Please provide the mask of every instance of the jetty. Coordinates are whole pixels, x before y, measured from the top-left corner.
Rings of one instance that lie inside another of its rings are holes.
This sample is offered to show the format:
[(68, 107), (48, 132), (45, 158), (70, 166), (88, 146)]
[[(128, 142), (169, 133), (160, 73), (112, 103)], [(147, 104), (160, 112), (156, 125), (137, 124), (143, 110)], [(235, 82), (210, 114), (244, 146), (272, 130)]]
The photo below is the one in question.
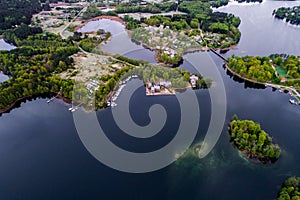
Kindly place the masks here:
[(221, 54), (214, 49), (212, 48), (209, 49), (213, 52), (213, 53), (219, 57), (224, 61), (227, 63), (228, 61), (228, 59), (226, 58)]
[(54, 100), (58, 95), (54, 97), (53, 97), (47, 101), (48, 104)]
[(47, 101), (48, 104), (53, 101), (58, 97), (60, 96), (62, 91), (62, 87), (61, 86), (59, 93), (58, 91), (57, 95), (48, 100)]
[(132, 75), (128, 77), (124, 80), (121, 80), (118, 85), (118, 89), (114, 92), (112, 92), (112, 96), (107, 103), (108, 106), (113, 107), (117, 106), (117, 105), (116, 101), (119, 96), (121, 93), (123, 89), (126, 85), (128, 81), (129, 81), (133, 78), (138, 78), (138, 76), (136, 75)]
[(84, 103), (81, 103), (76, 106), (73, 106), (70, 108), (69, 109), (70, 112), (74, 112), (78, 110), (78, 108)]

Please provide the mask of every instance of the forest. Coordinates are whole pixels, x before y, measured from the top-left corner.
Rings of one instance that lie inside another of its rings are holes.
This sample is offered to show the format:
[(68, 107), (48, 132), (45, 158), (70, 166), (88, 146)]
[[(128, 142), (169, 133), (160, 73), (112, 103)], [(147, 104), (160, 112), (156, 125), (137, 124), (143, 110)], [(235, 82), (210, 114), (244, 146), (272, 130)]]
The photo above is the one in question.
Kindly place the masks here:
[(290, 177), (283, 183), (277, 197), (277, 200), (299, 200), (300, 198), (300, 192), (299, 188), (300, 178), (296, 177)]
[(3, 34), (3, 36), (6, 42), (12, 44), (17, 45), (18, 40), (23, 40), (27, 38), (28, 36), (37, 34), (43, 32), (42, 28), (38, 27), (32, 27), (25, 24), (22, 24), (18, 26), (18, 27), (6, 30)]
[(95, 109), (98, 109), (103, 108), (107, 106), (107, 102), (109, 99), (110, 92), (113, 91), (122, 77), (131, 70), (135, 68), (132, 66), (126, 66), (118, 70), (112, 75), (108, 75), (102, 76), (100, 77), (101, 81), (99, 85), (99, 87), (95, 94)]
[(231, 121), (229, 126), (229, 130), (230, 138), (236, 147), (250, 158), (253, 159), (257, 159), (263, 163), (274, 162), (278, 159), (281, 153), (280, 147), (276, 144), (272, 144), (272, 139), (265, 131), (261, 129), (260, 124), (256, 123), (251, 120), (239, 120), (235, 114)]
[(80, 39), (79, 46), (85, 51), (98, 54), (103, 54), (102, 50), (100, 48), (101, 43), (108, 40), (110, 38), (111, 34), (110, 32), (103, 33), (103, 36), (99, 37), (88, 37), (87, 35), (82, 39)]
[(68, 99), (72, 98), (73, 80), (62, 80), (57, 74), (73, 67), (73, 59), (69, 57), (80, 50), (69, 40), (64, 40), (56, 35), (47, 33), (30, 36), (24, 40), (17, 39), (18, 48), (10, 51), (0, 51), (0, 70), (12, 77), (7, 81), (1, 84), (0, 85), (0, 110), (5, 110), (15, 103), (17, 101), (26, 97), (39, 96), (45, 94), (56, 94), (60, 92), (61, 96)]
[(36, 0), (1, 0), (0, 7), (0, 34), (2, 34), (5, 30), (10, 29), (16, 26), (17, 25), (23, 24), (27, 24), (27, 25), (31, 23), (31, 18), (33, 14), (40, 12), (42, 8), (40, 2)]
[(210, 32), (224, 34), (229, 37), (233, 39), (234, 43), (238, 42), (240, 38), (240, 33), (238, 29), (238, 27), (240, 23), (240, 19), (232, 14), (230, 14), (219, 12), (213, 12), (208, 3), (197, 1), (192, 1), (190, 2), (182, 2), (179, 6), (178, 10), (184, 12), (188, 13), (187, 22), (190, 23), (193, 19), (199, 22), (200, 24), (200, 28), (205, 31)]
[(275, 18), (282, 19), (282, 20), (284, 19), (288, 22), (292, 24), (299, 25), (300, 25), (300, 6), (296, 6), (294, 7), (282, 7), (277, 9), (273, 11), (273, 16), (274, 14)]
[[(0, 113), (8, 110), (13, 106), (15, 102), (32, 97), (37, 97), (43, 95), (54, 95), (58, 94), (63, 98), (67, 100), (72, 100), (74, 81), (70, 79), (64, 79), (60, 78), (59, 73), (73, 68), (73, 60), (71, 56), (79, 51), (77, 45), (70, 39), (62, 39), (57, 35), (49, 33), (30, 35), (28, 38), (23, 40), (18, 39), (16, 41), (18, 48), (10, 51), (0, 51), (0, 70), (11, 77), (9, 80), (0, 84)], [(105, 107), (109, 94), (114, 88), (122, 76), (134, 67), (126, 65), (123, 68), (118, 70), (112, 74), (100, 77), (101, 81), (98, 89), (95, 94), (96, 101), (95, 104), (97, 109)], [(138, 61), (118, 55), (114, 57), (123, 62), (127, 62), (135, 65), (139, 65), (143, 62)], [(81, 88), (82, 96), (75, 98), (85, 104), (87, 90), (83, 84)], [(93, 38), (84, 38), (82, 44), (89, 42), (93, 43)]]
[(254, 57), (248, 56), (242, 57), (238, 57), (234, 55), (232, 55), (232, 56), (229, 60), (228, 64), (227, 64), (229, 68), (243, 77), (251, 79), (259, 82), (263, 82), (271, 81), (274, 77), (275, 79), (275, 71), (272, 67), (270, 61), (269, 63), (270, 58), (268, 57), (260, 57), (258, 56)]
[(90, 5), (84, 13), (83, 12), (82, 18), (86, 20), (89, 19), (97, 17), (103, 15), (103, 13), (97, 8), (95, 4), (91, 4), (93, 5)]
[[(271, 82), (276, 84), (280, 84), (289, 86), (293, 86), (296, 88), (300, 88), (300, 61), (299, 57), (291, 55), (279, 54), (274, 54), (264, 57), (255, 56), (257, 57), (248, 56), (240, 57), (233, 55), (229, 59), (227, 64), (229, 68), (243, 77), (248, 78), (252, 80), (264, 83), (267, 82)], [(281, 82), (282, 77), (286, 79), (286, 82)]]

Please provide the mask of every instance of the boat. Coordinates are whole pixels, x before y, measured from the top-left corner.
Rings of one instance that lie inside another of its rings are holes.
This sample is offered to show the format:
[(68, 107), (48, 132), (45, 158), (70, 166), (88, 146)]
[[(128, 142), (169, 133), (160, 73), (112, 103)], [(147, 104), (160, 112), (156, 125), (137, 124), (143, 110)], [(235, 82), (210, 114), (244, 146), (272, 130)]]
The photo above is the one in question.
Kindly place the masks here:
[(111, 106), (112, 108), (117, 106), (117, 103), (113, 102), (112, 101)]
[(296, 101), (293, 99), (289, 99), (289, 102), (292, 104), (296, 104)]
[(51, 99), (47, 100), (47, 102), (48, 104), (56, 98), (57, 97), (52, 97)]
[(78, 110), (79, 107), (74, 107), (69, 111), (74, 112), (77, 110)]

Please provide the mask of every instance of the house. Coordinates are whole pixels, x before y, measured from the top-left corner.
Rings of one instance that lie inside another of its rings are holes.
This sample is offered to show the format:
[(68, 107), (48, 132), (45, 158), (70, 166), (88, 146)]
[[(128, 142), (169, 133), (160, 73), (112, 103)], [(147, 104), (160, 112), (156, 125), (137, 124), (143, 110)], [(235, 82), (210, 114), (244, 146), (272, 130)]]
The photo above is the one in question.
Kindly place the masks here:
[(286, 82), (286, 78), (284, 77), (282, 77), (280, 82), (283, 83), (285, 83)]
[(153, 85), (151, 88), (151, 93), (155, 93), (155, 89)]
[(160, 80), (159, 85), (165, 87), (166, 88), (170, 88), (172, 84), (171, 83), (170, 81), (161, 81)]
[(148, 82), (148, 87), (149, 89), (152, 88), (152, 83), (150, 82)]
[(199, 77), (195, 75), (191, 75), (193, 76), (190, 76), (190, 82), (193, 88), (195, 88), (197, 86), (197, 82), (199, 78)]
[(155, 85), (154, 88), (155, 92), (160, 92), (160, 88), (161, 89), (159, 85)]

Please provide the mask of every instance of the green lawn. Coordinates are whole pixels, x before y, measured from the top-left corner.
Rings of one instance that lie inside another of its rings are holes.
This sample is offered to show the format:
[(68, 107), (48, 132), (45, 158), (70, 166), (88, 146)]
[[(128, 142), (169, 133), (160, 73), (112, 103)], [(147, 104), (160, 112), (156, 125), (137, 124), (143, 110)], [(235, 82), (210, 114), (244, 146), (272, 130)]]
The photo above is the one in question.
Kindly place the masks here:
[(276, 69), (280, 77), (285, 77), (287, 75), (287, 71), (281, 67), (279, 66), (277, 67), (276, 68)]

